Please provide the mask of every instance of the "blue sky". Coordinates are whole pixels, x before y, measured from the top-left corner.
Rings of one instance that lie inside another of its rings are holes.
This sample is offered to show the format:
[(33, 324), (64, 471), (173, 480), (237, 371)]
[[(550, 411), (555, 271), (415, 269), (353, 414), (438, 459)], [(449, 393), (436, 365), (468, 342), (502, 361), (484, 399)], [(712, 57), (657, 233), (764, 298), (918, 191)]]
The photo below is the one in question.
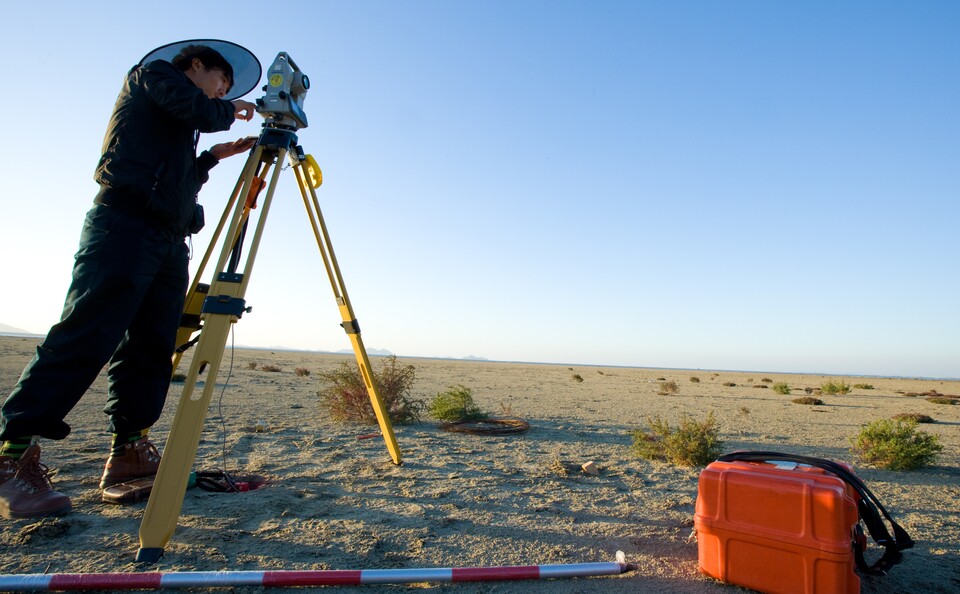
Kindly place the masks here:
[[(182, 38), (223, 38), (248, 46), (266, 67), (279, 51), (287, 51), (313, 82), (304, 104), (311, 122), (299, 139), (325, 170), (320, 203), (367, 346), (405, 355), (634, 366), (960, 377), (960, 316), (957, 312), (960, 200), (960, 2), (534, 2), (430, 2), (312, 2), (266, 11), (262, 2), (170, 2), (168, 10), (127, 3), (91, 2), (5, 8), (9, 31), (0, 40), (0, 59), (7, 74), (4, 210), (0, 223), (0, 322), (41, 334), (59, 317), (82, 219), (97, 188), (92, 180), (105, 125), (125, 72), (152, 48)], [(282, 179), (246, 297), (253, 310), (235, 326), (237, 345), (333, 350), (350, 348), (291, 172)], [(200, 196), (210, 220), (221, 212), (244, 163), (240, 155), (218, 165)], [(201, 147), (259, 132), (260, 118), (201, 139)], [(209, 243), (209, 229), (193, 239), (198, 253)]]

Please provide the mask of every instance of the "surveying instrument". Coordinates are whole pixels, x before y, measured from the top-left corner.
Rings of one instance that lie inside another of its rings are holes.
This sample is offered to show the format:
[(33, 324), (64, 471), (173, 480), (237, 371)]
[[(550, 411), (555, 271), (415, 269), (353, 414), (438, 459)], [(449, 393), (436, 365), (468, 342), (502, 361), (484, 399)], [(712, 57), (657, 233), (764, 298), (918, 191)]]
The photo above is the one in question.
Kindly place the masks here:
[[(341, 324), (351, 341), (358, 365), (390, 456), (394, 464), (401, 464), (400, 453), (386, 407), (380, 395), (320, 209), (316, 191), (322, 182), (322, 174), (314, 159), (299, 146), (296, 132), (308, 125), (303, 103), (310, 81), (285, 52), (280, 52), (268, 70), (264, 97), (256, 100), (257, 110), (265, 119), (262, 131), (250, 153), (237, 183), (187, 293), (174, 359), (174, 370), (187, 347), (196, 347), (139, 531), (141, 545), (135, 560), (146, 562), (159, 560), (176, 527), (197, 450), (205, 416), (213, 392), (230, 329), (249, 309), (244, 298), (283, 163), (289, 158), (342, 319)], [(198, 282), (224, 229), (224, 239), (213, 280), (208, 286)], [(243, 250), (252, 211), (258, 207), (258, 196), (266, 186), (266, 193), (259, 205), (260, 213), (245, 260)], [(205, 368), (208, 372), (200, 394), (196, 392), (198, 378)]]

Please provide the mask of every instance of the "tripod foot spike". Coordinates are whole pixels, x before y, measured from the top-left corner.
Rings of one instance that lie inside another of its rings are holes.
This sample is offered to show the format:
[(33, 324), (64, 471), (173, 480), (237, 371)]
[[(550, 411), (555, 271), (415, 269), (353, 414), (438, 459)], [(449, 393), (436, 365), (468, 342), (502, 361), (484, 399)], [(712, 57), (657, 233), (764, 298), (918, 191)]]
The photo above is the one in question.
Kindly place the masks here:
[(135, 560), (136, 562), (149, 563), (155, 563), (160, 560), (164, 552), (164, 548), (150, 547), (141, 547), (138, 551)]

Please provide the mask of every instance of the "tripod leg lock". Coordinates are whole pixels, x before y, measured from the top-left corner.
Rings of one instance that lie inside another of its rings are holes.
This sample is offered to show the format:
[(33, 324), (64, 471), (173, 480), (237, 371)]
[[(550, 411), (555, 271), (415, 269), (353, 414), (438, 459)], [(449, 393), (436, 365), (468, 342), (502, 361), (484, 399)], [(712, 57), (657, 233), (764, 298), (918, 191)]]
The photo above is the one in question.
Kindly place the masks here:
[(229, 315), (240, 318), (245, 311), (251, 311), (246, 307), (244, 299), (231, 297), (228, 295), (221, 295), (217, 296), (208, 296), (204, 302), (201, 313)]
[(353, 320), (346, 321), (340, 324), (344, 329), (347, 334), (360, 334), (360, 330), (358, 322), (356, 319), (351, 319)]

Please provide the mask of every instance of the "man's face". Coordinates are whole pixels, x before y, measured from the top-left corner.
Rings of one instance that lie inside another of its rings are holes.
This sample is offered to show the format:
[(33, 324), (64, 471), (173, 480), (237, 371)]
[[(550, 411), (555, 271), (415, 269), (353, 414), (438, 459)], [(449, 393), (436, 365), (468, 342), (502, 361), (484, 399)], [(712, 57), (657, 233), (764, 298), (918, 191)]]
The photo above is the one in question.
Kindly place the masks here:
[(216, 68), (208, 68), (196, 59), (193, 66), (186, 74), (193, 83), (205, 93), (208, 98), (221, 98), (228, 92), (231, 87), (230, 82), (223, 70)]

